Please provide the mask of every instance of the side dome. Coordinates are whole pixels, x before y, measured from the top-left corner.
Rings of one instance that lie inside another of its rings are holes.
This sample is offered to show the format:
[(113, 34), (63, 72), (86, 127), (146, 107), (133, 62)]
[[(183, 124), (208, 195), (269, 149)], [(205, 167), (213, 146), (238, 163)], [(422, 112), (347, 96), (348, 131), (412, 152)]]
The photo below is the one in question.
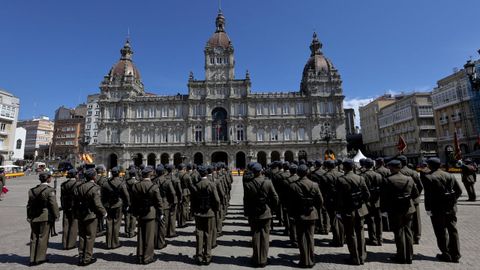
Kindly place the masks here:
[(132, 60), (133, 51), (130, 44), (129, 40), (127, 39), (126, 43), (120, 51), (121, 55), (120, 59), (117, 63), (113, 65), (108, 74), (111, 81), (122, 80), (126, 77), (133, 78), (134, 81), (141, 81), (141, 76), (139, 71), (136, 67)]

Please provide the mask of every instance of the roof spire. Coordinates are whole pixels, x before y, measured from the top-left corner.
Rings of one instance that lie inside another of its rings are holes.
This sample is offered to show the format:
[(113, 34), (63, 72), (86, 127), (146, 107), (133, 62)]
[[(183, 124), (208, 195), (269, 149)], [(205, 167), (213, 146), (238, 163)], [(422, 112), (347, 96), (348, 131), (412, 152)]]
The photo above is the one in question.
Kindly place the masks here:
[(218, 9), (220, 13), (222, 9), (221, 8), (221, 0), (218, 1), (218, 6), (219, 8)]
[(219, 9), (218, 14), (216, 18), (216, 32), (225, 32), (225, 18), (221, 10), (222, 9)]
[(121, 54), (121, 59), (124, 60), (131, 60), (133, 53), (133, 49), (132, 51), (129, 39), (129, 32), (128, 30), (128, 35), (125, 43), (122, 49), (120, 50)]
[(311, 54), (311, 56), (322, 54), (321, 49), (323, 46), (323, 45), (319, 40), (315, 31), (313, 34), (313, 38), (310, 46)]

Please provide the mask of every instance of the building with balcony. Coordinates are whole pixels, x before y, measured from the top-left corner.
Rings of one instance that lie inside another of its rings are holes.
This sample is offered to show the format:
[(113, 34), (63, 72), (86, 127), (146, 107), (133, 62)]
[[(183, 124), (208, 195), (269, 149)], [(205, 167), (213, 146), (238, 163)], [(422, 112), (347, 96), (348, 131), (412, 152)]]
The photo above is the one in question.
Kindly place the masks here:
[(434, 112), (435, 125), (437, 132), (438, 153), (441, 160), (447, 163), (457, 162), (454, 159), (454, 133), (456, 132), (460, 148), (463, 154), (467, 154), (479, 148), (478, 141), (477, 123), (472, 108), (472, 102), (473, 93), (470, 88), (468, 78), (463, 69), (457, 71), (450, 75), (438, 81), (437, 86), (432, 92), (432, 104)]
[(25, 159), (34, 160), (38, 157), (44, 159), (49, 155), (49, 152), (52, 141), (54, 128), (54, 122), (49, 119), (49, 117), (43, 116), (29, 120), (18, 121), (18, 126), (26, 129), (25, 150)]
[(364, 153), (370, 156), (383, 156), (383, 144), (381, 140), (379, 135), (378, 116), (379, 111), (384, 107), (395, 102), (396, 99), (392, 95), (386, 94), (375, 99), (369, 103), (364, 106), (359, 106), (360, 123), (363, 142), (365, 149)]
[(84, 138), (85, 130), (85, 118), (87, 111), (87, 104), (81, 104), (73, 109), (65, 108), (63, 106), (56, 110), (55, 116), (53, 137), (51, 151), (52, 158), (63, 160), (67, 160), (73, 163), (80, 162), (80, 155), (83, 151), (86, 143)]
[(401, 135), (407, 143), (407, 148), (403, 154), (407, 157), (410, 163), (417, 164), (423, 159), (437, 155), (437, 137), (436, 133), (430, 92), (416, 93), (398, 96), (396, 101), (380, 109), (378, 113), (378, 129), (380, 141), (383, 146), (380, 155), (385, 156), (393, 156), (399, 154), (397, 146)]
[(15, 145), (15, 135), (17, 124), (19, 108), (19, 99), (10, 93), (4, 90), (0, 89), (0, 165), (11, 164), (14, 152), (13, 152)]
[(85, 120), (85, 143), (88, 151), (93, 150), (93, 146), (98, 143), (98, 121), (100, 117), (100, 108), (98, 102), (100, 94), (91, 94), (93, 95), (88, 95), (87, 100), (87, 110)]
[(23, 160), (24, 158), (25, 145), (26, 137), (26, 129), (22, 127), (17, 127), (15, 133), (15, 141), (13, 149), (13, 153), (12, 160), (14, 161), (19, 160)]
[(99, 99), (100, 117), (98, 121), (98, 139), (95, 162), (107, 164), (108, 169), (118, 165), (127, 166), (132, 163), (153, 165), (170, 163), (177, 164), (183, 161), (198, 164), (223, 161), (231, 167), (244, 168), (248, 161), (257, 161), (264, 165), (275, 160), (314, 159), (322, 157), (326, 151), (333, 151), (336, 156), (346, 156), (345, 122), (341, 79), (338, 71), (322, 52), (323, 45), (315, 33), (310, 46), (310, 55), (304, 68), (299, 90), (287, 92), (273, 92), (261, 93), (252, 91), (250, 75), (247, 70), (244, 79), (235, 78), (234, 46), (226, 32), (224, 15), (220, 11), (215, 21), (216, 29), (207, 42), (204, 51), (205, 79), (196, 79), (191, 72), (188, 81), (188, 93), (171, 96), (152, 95), (145, 92), (139, 71), (132, 61), (133, 50), (128, 39), (122, 49), (120, 59), (111, 69), (101, 82)]

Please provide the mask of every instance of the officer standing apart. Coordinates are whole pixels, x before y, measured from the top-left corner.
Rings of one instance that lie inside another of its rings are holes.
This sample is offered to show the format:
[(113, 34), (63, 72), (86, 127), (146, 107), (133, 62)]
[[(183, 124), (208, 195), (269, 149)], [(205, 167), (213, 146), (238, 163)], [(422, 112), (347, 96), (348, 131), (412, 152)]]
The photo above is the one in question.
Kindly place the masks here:
[(398, 160), (394, 159), (388, 163), (391, 173), (391, 174), (386, 180), (386, 182), (382, 191), (382, 208), (386, 211), (389, 218), (390, 224), (393, 230), (394, 234), (397, 251), (396, 255), (391, 260), (404, 264), (403, 263), (411, 264), (413, 257), (413, 246), (414, 238), (411, 225), (415, 211), (416, 211), (413, 201), (419, 197), (419, 193), (412, 178), (400, 173), (402, 163)]
[(365, 203), (368, 202), (370, 195), (367, 187), (364, 178), (354, 173), (353, 169), (355, 165), (353, 160), (348, 159), (342, 162), (343, 168), (345, 174), (339, 177), (336, 186), (337, 196), (336, 203), (338, 212), (337, 217), (342, 219), (346, 236), (346, 240), (350, 254), (350, 258), (347, 262), (354, 265), (363, 265), (366, 259), (366, 250), (364, 234), (364, 217), (369, 213)]
[(432, 224), (437, 241), (437, 245), (442, 253), (437, 255), (437, 258), (442, 261), (458, 263), (460, 258), (460, 246), (458, 232), (456, 227), (457, 219), (456, 214), (457, 208), (456, 204), (458, 199), (461, 195), (462, 191), (458, 182), (453, 175), (440, 169), (441, 164), (439, 158), (430, 158), (427, 163), (431, 173), (425, 175), (424, 184), (425, 182), (425, 208), (431, 219)]
[(195, 259), (198, 265), (206, 264), (207, 265), (211, 263), (212, 235), (214, 233), (215, 221), (215, 212), (220, 206), (220, 199), (214, 183), (207, 178), (207, 169), (203, 166), (199, 166), (198, 171), (200, 175), (200, 181), (196, 183), (192, 186), (192, 208), (195, 218), (195, 224), (196, 228), (195, 232), (196, 238), (196, 251)]
[(74, 191), (77, 186), (82, 183), (77, 178), (77, 171), (74, 169), (72, 169), (67, 172), (67, 180), (61, 184), (61, 195), (60, 199), (63, 212), (63, 225), (62, 244), (64, 249), (67, 250), (75, 248), (77, 239), (78, 231), (78, 221), (75, 217), (73, 209), (74, 203)]
[(128, 210), (130, 203), (129, 193), (125, 184), (119, 176), (120, 171), (118, 167), (115, 167), (111, 169), (112, 178), (104, 182), (102, 188), (102, 200), (108, 214), (106, 222), (106, 239), (107, 249), (114, 249), (120, 247), (119, 236), (122, 217), (122, 207)]
[(30, 245), (30, 266), (37, 265), (47, 262), (46, 254), (50, 232), (50, 224), (59, 219), (59, 209), (57, 203), (54, 189), (49, 186), (51, 179), (51, 175), (45, 172), (39, 175), (40, 184), (29, 190), (28, 194), (27, 213), (27, 220), (30, 224), (31, 228)]
[(277, 207), (279, 201), (278, 196), (271, 182), (263, 177), (261, 173), (262, 167), (258, 162), (252, 165), (252, 171), (254, 175), (254, 179), (246, 183), (245, 182), (245, 187), (243, 203), (245, 208), (245, 212), (250, 220), (252, 235), (253, 254), (252, 259), (252, 264), (257, 267), (265, 267), (267, 263), (267, 259), (269, 246), (269, 238), (272, 216), (271, 209)]
[(150, 178), (152, 177), (154, 171), (151, 166), (146, 166), (142, 171), (142, 175), (143, 179), (139, 182), (135, 183), (132, 188), (132, 212), (137, 218), (138, 225), (137, 244), (137, 263), (142, 264), (149, 264), (155, 261), (154, 257), (155, 231), (155, 220), (157, 217), (163, 221), (164, 217), (162, 210), (162, 202), (158, 186), (153, 183)]
[(300, 257), (299, 266), (306, 268), (311, 268), (315, 265), (314, 252), (314, 246), (315, 223), (319, 218), (319, 212), (323, 205), (323, 199), (318, 184), (311, 181), (307, 176), (308, 168), (304, 163), (298, 167), (297, 172), (299, 180), (290, 184), (290, 194), (295, 198), (291, 199), (294, 203), (296, 209), (295, 214), (295, 220)]
[(79, 232), (79, 243), (78, 247), (79, 253), (79, 266), (85, 266), (94, 263), (97, 259), (92, 257), (97, 230), (97, 216), (107, 217), (107, 213), (101, 202), (101, 188), (95, 183), (97, 175), (95, 169), (92, 168), (85, 171), (84, 174), (86, 181), (77, 187), (74, 191), (75, 200), (74, 209), (78, 220)]
[(475, 185), (476, 181), (477, 166), (476, 165), (472, 160), (467, 158), (464, 162), (461, 167), (462, 171), (462, 181), (464, 185), (468, 195), (468, 201), (476, 201)]

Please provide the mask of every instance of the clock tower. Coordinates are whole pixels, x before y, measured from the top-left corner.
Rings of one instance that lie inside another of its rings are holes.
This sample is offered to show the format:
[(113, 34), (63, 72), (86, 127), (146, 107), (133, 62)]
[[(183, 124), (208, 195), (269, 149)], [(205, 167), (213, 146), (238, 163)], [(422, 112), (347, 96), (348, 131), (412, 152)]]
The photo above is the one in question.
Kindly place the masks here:
[(216, 31), (207, 42), (204, 53), (205, 53), (205, 73), (207, 81), (225, 81), (234, 80), (234, 48), (225, 30), (225, 17), (220, 9), (216, 19)]

